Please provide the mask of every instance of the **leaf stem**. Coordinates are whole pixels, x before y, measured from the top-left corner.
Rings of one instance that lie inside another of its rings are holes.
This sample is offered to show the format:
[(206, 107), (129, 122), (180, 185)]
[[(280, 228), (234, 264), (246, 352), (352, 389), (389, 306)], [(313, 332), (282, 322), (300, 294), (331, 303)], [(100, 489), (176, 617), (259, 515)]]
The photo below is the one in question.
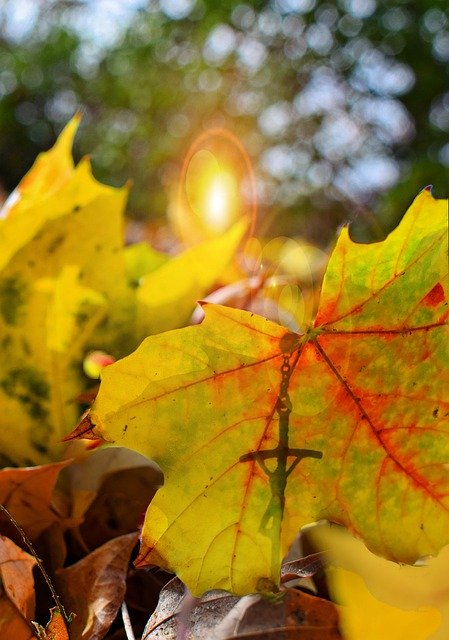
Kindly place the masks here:
[(121, 607), (121, 612), (123, 624), (127, 640), (136, 640), (133, 630), (129, 613), (127, 606), (125, 601), (123, 601)]

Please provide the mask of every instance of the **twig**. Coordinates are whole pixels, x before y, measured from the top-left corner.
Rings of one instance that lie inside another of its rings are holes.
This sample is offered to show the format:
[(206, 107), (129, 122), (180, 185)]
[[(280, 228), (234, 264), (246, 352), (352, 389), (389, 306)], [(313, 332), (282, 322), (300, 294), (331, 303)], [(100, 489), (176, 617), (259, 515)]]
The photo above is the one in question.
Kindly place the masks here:
[(136, 640), (133, 630), (130, 618), (128, 609), (125, 601), (122, 602), (121, 608), (121, 612), (123, 624), (127, 640)]

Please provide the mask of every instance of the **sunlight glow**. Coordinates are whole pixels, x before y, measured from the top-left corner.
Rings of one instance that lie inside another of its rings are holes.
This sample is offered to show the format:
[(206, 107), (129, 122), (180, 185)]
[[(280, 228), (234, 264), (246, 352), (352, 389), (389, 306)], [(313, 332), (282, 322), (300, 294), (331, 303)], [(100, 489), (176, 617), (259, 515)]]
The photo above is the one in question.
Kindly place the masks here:
[(253, 233), (257, 207), (255, 181), (251, 161), (246, 150), (236, 136), (229, 131), (217, 128), (204, 131), (190, 146), (183, 163), (178, 188), (176, 205), (170, 208), (170, 215), (173, 227), (186, 245), (194, 245), (206, 239), (220, 235), (242, 217), (248, 220), (248, 237)]
[(206, 202), (203, 215), (207, 224), (220, 232), (226, 230), (230, 224), (234, 208), (232, 202), (234, 189), (232, 183), (232, 178), (228, 174), (220, 172), (213, 176), (209, 186), (206, 190)]

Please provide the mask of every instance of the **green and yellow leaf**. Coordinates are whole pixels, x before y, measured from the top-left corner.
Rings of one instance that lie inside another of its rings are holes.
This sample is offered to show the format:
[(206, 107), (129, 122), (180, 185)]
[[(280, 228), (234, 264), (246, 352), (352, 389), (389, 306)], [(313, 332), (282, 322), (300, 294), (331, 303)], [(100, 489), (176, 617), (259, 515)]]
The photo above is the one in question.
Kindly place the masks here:
[(0, 441), (5, 464), (14, 463), (29, 465), (59, 458), (61, 451), (60, 439), (79, 414), (75, 399), (82, 390), (84, 383), (80, 374), (83, 355), (89, 344), (113, 346), (118, 353), (126, 353), (131, 344), (123, 345), (127, 323), (132, 324), (134, 312), (132, 291), (127, 282), (122, 246), (122, 215), (127, 189), (113, 189), (94, 181), (87, 159), (74, 168), (71, 156), (71, 146), (77, 123), (75, 118), (64, 131), (53, 150), (40, 156), (28, 175), (18, 187), (15, 203), (10, 206), (0, 224), (0, 330), (2, 345), (0, 356)]
[(165, 474), (165, 483), (147, 510), (138, 565), (154, 563), (176, 572), (195, 595), (216, 587), (239, 593), (277, 589), (281, 559), (300, 527), (322, 518), (341, 523), (365, 540), (370, 549), (396, 561), (411, 562), (424, 555), (436, 553), (449, 539), (449, 411), (448, 234), (447, 202), (436, 200), (426, 191), (419, 195), (397, 228), (381, 243), (358, 246), (344, 229), (328, 264), (316, 321), (302, 336), (246, 312), (208, 304), (204, 324), (150, 337), (130, 356), (105, 369), (99, 395), (88, 420), (95, 436), (132, 448), (156, 460)]
[(88, 158), (74, 167), (71, 149), (79, 118), (75, 117), (65, 128), (53, 149), (40, 155), (2, 212), (0, 219), (0, 440), (3, 464), (41, 464), (61, 457), (61, 438), (80, 417), (76, 399), (84, 391), (85, 382), (82, 372), (83, 357), (92, 349), (105, 351), (116, 357), (126, 355), (149, 333), (183, 325), (188, 321), (197, 299), (205, 295), (233, 256), (244, 232), (244, 224), (239, 224), (219, 238), (172, 258), (159, 253), (142, 244), (129, 248), (123, 246), (123, 214), (128, 188), (116, 189), (99, 183), (94, 179)]

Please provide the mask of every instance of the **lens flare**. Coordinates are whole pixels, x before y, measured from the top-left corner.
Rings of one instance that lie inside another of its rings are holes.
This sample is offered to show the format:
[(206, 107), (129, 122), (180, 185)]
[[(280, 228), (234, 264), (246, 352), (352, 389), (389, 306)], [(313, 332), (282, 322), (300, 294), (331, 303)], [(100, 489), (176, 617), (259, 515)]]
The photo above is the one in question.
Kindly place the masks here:
[[(248, 235), (253, 234), (256, 212), (255, 180), (250, 159), (244, 147), (235, 135), (224, 129), (210, 129), (201, 134), (191, 146), (184, 161), (181, 173), (176, 205), (171, 212), (171, 217), (174, 227), (187, 245), (195, 244), (207, 238), (219, 235), (232, 226), (239, 218), (248, 217), (249, 221)], [(243, 184), (247, 185), (246, 194), (242, 188)]]
[(229, 226), (230, 220), (233, 216), (233, 203), (232, 203), (234, 187), (232, 177), (225, 173), (221, 172), (214, 176), (208, 190), (205, 209), (204, 216), (208, 224), (218, 231), (225, 231)]

